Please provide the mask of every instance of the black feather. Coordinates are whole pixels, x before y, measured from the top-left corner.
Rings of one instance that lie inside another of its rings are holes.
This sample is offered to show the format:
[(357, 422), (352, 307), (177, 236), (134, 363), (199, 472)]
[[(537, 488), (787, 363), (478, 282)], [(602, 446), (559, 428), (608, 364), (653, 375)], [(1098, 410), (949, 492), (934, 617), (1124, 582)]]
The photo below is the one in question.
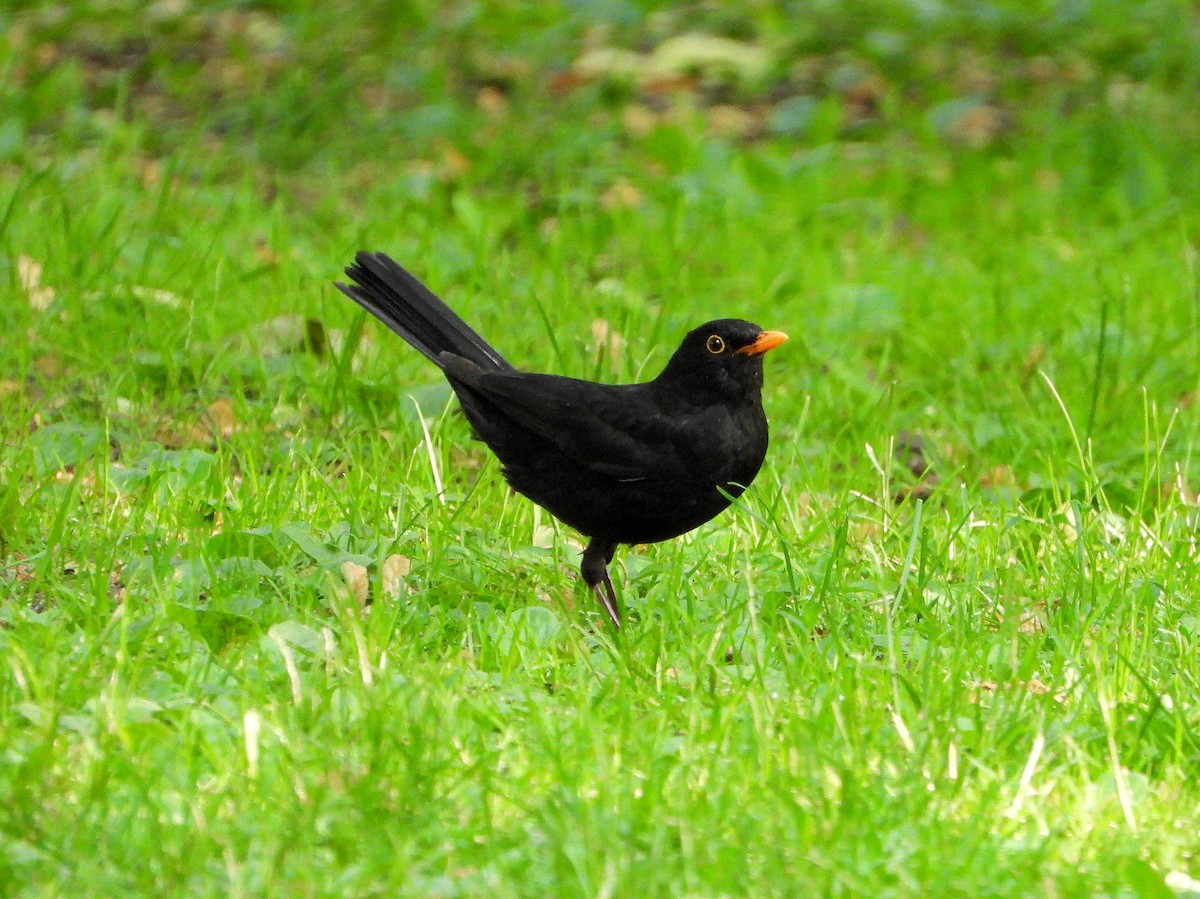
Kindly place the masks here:
[(347, 276), (357, 283), (351, 285), (336, 283), (336, 287), (385, 324), (440, 368), (444, 367), (439, 355), (447, 352), (469, 360), (484, 369), (513, 370), (513, 366), (416, 278), (385, 254), (361, 251), (356, 254), (355, 263), (346, 269)]

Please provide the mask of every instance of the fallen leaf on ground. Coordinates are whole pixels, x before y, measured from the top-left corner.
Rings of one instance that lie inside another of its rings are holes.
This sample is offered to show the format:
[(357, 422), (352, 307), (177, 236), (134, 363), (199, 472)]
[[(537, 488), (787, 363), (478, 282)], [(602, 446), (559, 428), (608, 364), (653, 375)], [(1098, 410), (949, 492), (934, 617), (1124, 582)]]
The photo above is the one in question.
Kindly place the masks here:
[(980, 486), (989, 488), (1004, 487), (1015, 487), (1017, 483), (1017, 477), (1010, 467), (1002, 464), (993, 466), (980, 477)]
[(237, 428), (234, 413), (229, 399), (219, 399), (210, 405), (206, 411), (206, 416), (215, 433), (221, 437), (227, 438), (233, 435)]
[(657, 46), (647, 60), (648, 73), (653, 77), (696, 72), (708, 77), (731, 77), (737, 80), (754, 81), (763, 77), (771, 65), (771, 56), (765, 49), (751, 44), (723, 37), (694, 33), (669, 38)]
[(660, 117), (653, 109), (643, 104), (629, 104), (623, 108), (621, 115), (622, 126), (626, 132), (635, 136), (644, 136), (654, 129), (660, 122)]
[(707, 112), (706, 124), (709, 132), (717, 136), (731, 138), (744, 138), (753, 134), (759, 128), (759, 121), (753, 114), (741, 108), (729, 105), (717, 105), (710, 108)]
[(641, 192), (638, 188), (625, 178), (619, 178), (603, 192), (600, 197), (601, 207), (610, 212), (619, 209), (628, 209), (635, 208), (641, 205), (643, 197)]
[(445, 138), (439, 138), (433, 143), (439, 157), (436, 171), (441, 181), (451, 181), (459, 179), (470, 170), (470, 161), (455, 145)]
[(19, 255), (17, 262), (18, 279), (27, 296), (30, 306), (36, 311), (41, 312), (46, 310), (54, 299), (55, 293), (54, 288), (41, 285), (42, 265), (27, 255)]
[(341, 572), (352, 597), (361, 606), (366, 606), (369, 596), (369, 576), (366, 568), (352, 561), (347, 560), (341, 564)]
[(605, 351), (611, 359), (616, 360), (620, 358), (626, 343), (622, 335), (613, 328), (607, 320), (598, 318), (592, 321), (591, 334), (593, 341), (593, 353), (594, 359), (598, 360)]
[(383, 563), (381, 573), (382, 590), (385, 596), (394, 599), (399, 597), (402, 579), (408, 575), (411, 569), (411, 560), (406, 556), (392, 553)]

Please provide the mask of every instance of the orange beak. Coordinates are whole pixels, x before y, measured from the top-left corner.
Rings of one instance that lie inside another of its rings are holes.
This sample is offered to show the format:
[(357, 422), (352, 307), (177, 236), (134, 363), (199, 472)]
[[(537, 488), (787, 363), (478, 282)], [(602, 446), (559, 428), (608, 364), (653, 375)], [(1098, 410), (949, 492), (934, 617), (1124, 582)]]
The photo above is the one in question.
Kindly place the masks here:
[(738, 350), (739, 354), (751, 356), (761, 355), (787, 341), (789, 335), (780, 331), (764, 331), (757, 336), (754, 342)]

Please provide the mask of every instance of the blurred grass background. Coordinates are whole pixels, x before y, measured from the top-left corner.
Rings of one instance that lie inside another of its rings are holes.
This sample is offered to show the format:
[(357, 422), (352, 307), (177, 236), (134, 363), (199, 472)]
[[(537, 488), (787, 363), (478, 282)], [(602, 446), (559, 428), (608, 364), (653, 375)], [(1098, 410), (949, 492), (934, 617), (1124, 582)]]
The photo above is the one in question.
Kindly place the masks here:
[[(1196, 496), (1200, 11), (1194, 2), (422, 3), (164, 3), (19, 3), (0, 10), (0, 704), (0, 880), (16, 894), (585, 895), (1187, 895), (1200, 893), (1194, 859), (1198, 706)], [(434, 370), (359, 314), (330, 285), (358, 248), (384, 249), (415, 271), (518, 365), (609, 381), (651, 376), (696, 321), (734, 314), (792, 334), (766, 371), (773, 449), (746, 508), (671, 544), (623, 552), (620, 577), (632, 624), (618, 647), (575, 582), (575, 538), (504, 488), (495, 463), (471, 442)]]

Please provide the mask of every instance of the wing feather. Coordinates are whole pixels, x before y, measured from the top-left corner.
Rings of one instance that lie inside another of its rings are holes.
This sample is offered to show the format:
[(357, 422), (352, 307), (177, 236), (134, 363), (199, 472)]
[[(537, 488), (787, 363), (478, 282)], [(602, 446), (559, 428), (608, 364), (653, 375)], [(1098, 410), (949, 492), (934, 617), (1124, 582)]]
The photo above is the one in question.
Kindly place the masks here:
[(601, 385), (559, 376), (482, 369), (465, 360), (448, 359), (443, 355), (444, 371), (454, 381), (460, 382), (493, 411), (502, 414), (590, 470), (626, 482), (664, 474), (664, 460), (669, 459), (672, 434), (678, 425), (661, 416), (649, 385)]

